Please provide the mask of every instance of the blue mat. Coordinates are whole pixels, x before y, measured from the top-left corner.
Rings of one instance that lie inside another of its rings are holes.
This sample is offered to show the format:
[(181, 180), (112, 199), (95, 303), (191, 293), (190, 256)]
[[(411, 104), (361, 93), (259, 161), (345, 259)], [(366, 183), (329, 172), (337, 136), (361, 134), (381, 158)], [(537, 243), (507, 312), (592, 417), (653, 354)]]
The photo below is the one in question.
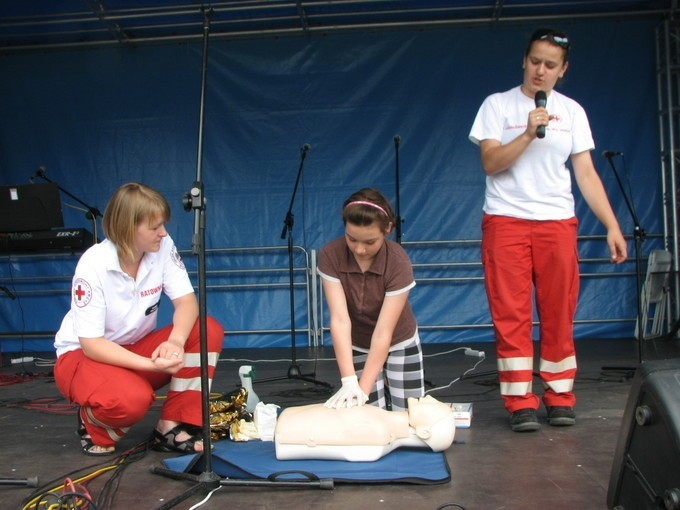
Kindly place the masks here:
[[(274, 443), (261, 441), (233, 442), (225, 439), (214, 444), (213, 453), (211, 459), (212, 471), (221, 477), (235, 479), (265, 479), (296, 480), (304, 478), (298, 472), (310, 473), (321, 479), (331, 478), (336, 483), (366, 484), (375, 483), (440, 484), (450, 481), (451, 474), (444, 452), (433, 452), (423, 449), (400, 448), (393, 451), (378, 460), (370, 462), (353, 462), (337, 460), (277, 460)], [(205, 468), (202, 454), (192, 454), (163, 460), (165, 467), (172, 471), (187, 473), (201, 473)]]

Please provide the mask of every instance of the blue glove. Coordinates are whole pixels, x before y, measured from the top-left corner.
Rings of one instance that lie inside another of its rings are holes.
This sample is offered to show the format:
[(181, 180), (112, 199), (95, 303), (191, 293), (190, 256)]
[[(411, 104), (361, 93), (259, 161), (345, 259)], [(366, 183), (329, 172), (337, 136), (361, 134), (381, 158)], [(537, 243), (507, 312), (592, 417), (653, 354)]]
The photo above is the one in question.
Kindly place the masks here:
[(342, 387), (323, 405), (328, 408), (350, 408), (353, 406), (362, 406), (367, 402), (368, 397), (362, 390), (359, 385), (358, 379), (356, 375), (352, 375), (341, 378)]

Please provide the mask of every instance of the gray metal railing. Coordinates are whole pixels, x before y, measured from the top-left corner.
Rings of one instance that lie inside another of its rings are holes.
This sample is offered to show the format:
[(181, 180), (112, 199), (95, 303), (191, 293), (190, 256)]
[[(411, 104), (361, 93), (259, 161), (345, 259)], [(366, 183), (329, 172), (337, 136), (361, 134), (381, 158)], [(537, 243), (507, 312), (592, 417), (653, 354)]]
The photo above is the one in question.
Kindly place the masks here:
[[(211, 293), (246, 291), (255, 292), (282, 291), (290, 288), (287, 246), (254, 246), (256, 247), (213, 248), (206, 250), (206, 290)], [(473, 285), (474, 292), (483, 293), (483, 270), (478, 257), (480, 240), (441, 240), (437, 241), (414, 241), (401, 243), (412, 258), (417, 285), (430, 288), (441, 284), (441, 295), (449, 299), (458, 286)], [(10, 286), (17, 295), (22, 298), (69, 294), (72, 275), (77, 259), (75, 254), (41, 254), (0, 256), (0, 265), (3, 259), (15, 269), (11, 274), (0, 276), (0, 285)], [(304, 306), (304, 323), (295, 325), (296, 333), (306, 334), (308, 346), (323, 345), (327, 328), (324, 323), (326, 311), (322, 289), (317, 269), (317, 251), (294, 246), (293, 287), (301, 298), (295, 307)], [(634, 277), (634, 271), (612, 270), (607, 258), (582, 258), (580, 262), (582, 279)], [(458, 322), (450, 320), (457, 315), (452, 311), (444, 322), (434, 324), (419, 320), (419, 328), (424, 331), (447, 330), (470, 330), (491, 329), (490, 319), (484, 323)], [(230, 335), (281, 335), (291, 330), (286, 327), (269, 327), (265, 325), (227, 330)], [(631, 323), (631, 332), (636, 318), (603, 318), (594, 314), (592, 318), (577, 320), (575, 324)], [(0, 332), (0, 338), (48, 338), (54, 335), (54, 331)], [(193, 282), (197, 285), (196, 261), (189, 250), (180, 250)], [(579, 236), (579, 244), (593, 241), (604, 242), (604, 236)], [(26, 274), (22, 267), (32, 263), (35, 274)], [(40, 267), (44, 263), (50, 263), (50, 268)], [(459, 256), (462, 260), (450, 260)], [(9, 298), (0, 294), (0, 299)]]

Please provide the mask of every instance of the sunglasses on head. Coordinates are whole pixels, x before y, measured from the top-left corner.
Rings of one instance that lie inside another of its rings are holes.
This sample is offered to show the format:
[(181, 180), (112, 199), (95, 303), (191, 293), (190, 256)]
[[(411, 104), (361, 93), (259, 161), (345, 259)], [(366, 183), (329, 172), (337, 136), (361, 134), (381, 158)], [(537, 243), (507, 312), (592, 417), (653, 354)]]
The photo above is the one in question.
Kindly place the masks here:
[(532, 41), (541, 40), (546, 40), (551, 42), (565, 49), (569, 49), (570, 43), (569, 38), (565, 35), (552, 32), (547, 32), (547, 33), (535, 35)]

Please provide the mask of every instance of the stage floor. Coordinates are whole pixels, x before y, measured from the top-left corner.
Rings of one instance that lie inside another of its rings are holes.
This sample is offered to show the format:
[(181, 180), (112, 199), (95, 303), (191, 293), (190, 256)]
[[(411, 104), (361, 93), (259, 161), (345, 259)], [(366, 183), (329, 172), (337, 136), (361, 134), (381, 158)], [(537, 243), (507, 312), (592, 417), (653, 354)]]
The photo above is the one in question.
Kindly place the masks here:
[[(545, 409), (539, 409), (540, 431), (529, 433), (512, 433), (498, 393), (493, 343), (424, 346), (426, 380), (434, 387), (445, 386), (471, 368), (477, 360), (453, 349), (468, 347), (486, 352), (486, 359), (472, 372), (448, 388), (431, 393), (443, 402), (474, 403), (471, 428), (457, 430), (455, 443), (445, 452), (451, 471), (451, 482), (439, 485), (376, 484), (336, 485), (333, 490), (272, 486), (246, 487), (223, 484), (200, 509), (277, 509), (281, 508), (398, 510), (445, 509), (487, 510), (544, 509), (605, 509), (615, 447), (631, 382), (617, 370), (601, 370), (605, 367), (626, 368), (638, 365), (638, 345), (631, 339), (614, 340), (581, 340), (577, 346), (579, 370), (575, 386), (577, 422), (576, 427), (549, 427), (545, 421)], [(10, 364), (10, 356), (3, 355), (0, 422), (2, 431), (0, 476), (11, 484), (0, 486), (2, 508), (22, 508), (21, 502), (36, 489), (20, 484), (37, 476), (39, 485), (56, 486), (68, 478), (92, 473), (113, 461), (111, 457), (100, 459), (81, 455), (76, 434), (75, 408), (61, 398), (47, 366)], [(255, 366), (255, 390), (262, 401), (286, 407), (326, 401), (322, 386), (288, 377), (291, 349), (224, 349), (218, 368), (212, 392), (229, 392), (239, 384), (238, 368), (243, 365)], [(173, 454), (150, 451), (137, 460), (129, 462), (115, 479), (111, 470), (86, 483), (99, 509), (155, 509), (192, 488), (192, 484), (151, 473), (151, 467), (162, 467), (162, 460)], [(315, 350), (297, 348), (297, 362), (304, 375), (315, 371), (317, 380), (339, 385), (337, 371), (330, 347)], [(147, 439), (159, 414), (155, 406), (141, 423), (132, 428), (117, 449), (124, 452)], [(679, 341), (646, 342), (642, 359), (680, 358)], [(190, 509), (206, 496), (199, 492), (173, 508)], [(257, 382), (280, 376), (280, 381)], [(21, 382), (11, 383), (23, 374)]]

